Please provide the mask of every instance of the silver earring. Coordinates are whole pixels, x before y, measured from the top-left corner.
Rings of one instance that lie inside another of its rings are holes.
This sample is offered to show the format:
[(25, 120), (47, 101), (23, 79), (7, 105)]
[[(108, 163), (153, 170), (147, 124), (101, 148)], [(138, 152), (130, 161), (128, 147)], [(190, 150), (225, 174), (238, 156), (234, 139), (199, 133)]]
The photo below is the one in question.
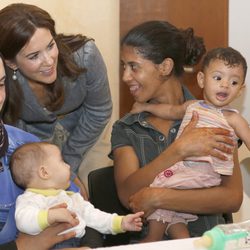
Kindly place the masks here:
[(13, 70), (13, 73), (12, 78), (15, 82), (17, 79), (17, 75), (16, 74), (17, 70)]

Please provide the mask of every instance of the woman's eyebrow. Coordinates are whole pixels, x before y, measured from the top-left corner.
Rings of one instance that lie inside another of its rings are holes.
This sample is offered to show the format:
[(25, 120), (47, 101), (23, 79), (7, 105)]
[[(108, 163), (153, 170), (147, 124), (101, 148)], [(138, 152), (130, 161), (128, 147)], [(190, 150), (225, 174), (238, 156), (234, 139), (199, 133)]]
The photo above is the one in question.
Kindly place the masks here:
[[(30, 53), (26, 55), (25, 56), (25, 57), (29, 57), (38, 53), (40, 51), (35, 51)], [(48, 44), (47, 46), (49, 46), (54, 40), (54, 38), (52, 38)]]

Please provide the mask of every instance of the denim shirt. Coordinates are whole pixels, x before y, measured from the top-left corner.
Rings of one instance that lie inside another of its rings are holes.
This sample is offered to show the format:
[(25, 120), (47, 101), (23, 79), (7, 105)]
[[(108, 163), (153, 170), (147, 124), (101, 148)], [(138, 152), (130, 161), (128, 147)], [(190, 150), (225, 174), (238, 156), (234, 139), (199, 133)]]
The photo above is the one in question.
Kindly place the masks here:
[[(148, 117), (149, 113), (145, 112), (142, 112), (138, 114), (131, 114), (129, 113), (119, 120), (114, 123), (113, 127), (111, 141), (112, 147), (112, 151), (118, 147), (127, 146), (132, 146), (135, 151), (140, 163), (140, 167), (142, 167), (151, 161), (159, 155), (163, 151), (175, 140), (179, 127), (181, 123), (181, 120), (174, 121), (170, 129), (167, 137), (147, 122), (146, 118)], [(194, 98), (187, 89), (187, 88), (183, 86), (183, 92), (185, 100), (195, 99)], [(113, 158), (111, 151), (110, 158)]]
[(53, 142), (62, 148), (62, 153), (65, 161), (70, 164), (72, 171), (76, 174), (79, 166), (84, 156), (87, 152), (96, 142), (110, 118), (112, 111), (112, 104), (106, 67), (102, 57), (98, 49), (93, 41), (89, 41), (74, 53), (74, 58), (78, 65), (87, 69), (87, 71), (83, 73), (74, 81), (65, 77), (61, 79), (65, 90), (65, 101), (61, 108), (57, 111), (51, 112), (41, 105), (32, 91), (25, 77), (19, 71), (17, 77), (24, 94), (24, 101), (20, 118), (15, 126), (36, 135), (42, 140)]
[[(142, 167), (153, 160), (155, 158), (171, 144), (175, 139), (179, 128), (181, 123), (181, 120), (174, 121), (170, 129), (167, 137), (147, 122), (146, 118), (149, 114), (147, 112), (143, 112), (138, 114), (128, 114), (119, 120), (114, 123), (113, 127), (112, 134), (111, 138), (112, 150), (108, 157), (113, 158), (113, 151), (117, 148), (125, 146), (129, 146), (133, 147), (138, 158), (140, 167)], [(220, 222), (224, 222), (221, 216), (213, 215), (208, 215), (206, 216), (199, 216), (198, 220), (188, 224), (190, 231), (191, 236), (201, 236), (202, 233), (216, 225)], [(183, 87), (183, 93), (185, 101), (190, 100), (194, 98), (184, 85)], [(139, 238), (144, 236), (140, 235)]]

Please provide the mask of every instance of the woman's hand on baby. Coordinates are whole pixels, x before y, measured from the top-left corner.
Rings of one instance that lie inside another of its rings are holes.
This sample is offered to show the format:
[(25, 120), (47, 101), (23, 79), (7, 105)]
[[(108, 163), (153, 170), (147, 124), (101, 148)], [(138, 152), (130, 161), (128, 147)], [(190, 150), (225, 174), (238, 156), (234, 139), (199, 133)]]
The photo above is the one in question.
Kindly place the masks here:
[(218, 158), (222, 160), (228, 160), (224, 153), (232, 154), (234, 150), (235, 146), (236, 145), (234, 141), (231, 137), (230, 131), (222, 128), (212, 128), (204, 127), (196, 128), (197, 123), (199, 118), (197, 112), (194, 112), (192, 118), (190, 122), (185, 128), (180, 138), (175, 141), (176, 144), (181, 143), (178, 151), (181, 154), (183, 154), (183, 159), (187, 157), (196, 156), (201, 156), (210, 155)]
[(123, 231), (140, 231), (142, 228), (143, 223), (142, 222), (142, 217), (144, 214), (144, 212), (138, 212), (134, 214), (129, 214), (123, 217), (121, 225)]
[(134, 213), (140, 211), (144, 211), (144, 218), (146, 218), (155, 211), (155, 207), (154, 206), (156, 202), (157, 197), (159, 196), (160, 192), (161, 189), (157, 188), (148, 187), (144, 187), (134, 194), (129, 198), (129, 206), (130, 208)]
[(75, 213), (67, 209), (67, 207), (53, 207), (48, 210), (48, 223), (51, 225), (55, 223), (62, 222), (66, 222), (70, 224), (72, 226), (76, 226), (79, 222)]

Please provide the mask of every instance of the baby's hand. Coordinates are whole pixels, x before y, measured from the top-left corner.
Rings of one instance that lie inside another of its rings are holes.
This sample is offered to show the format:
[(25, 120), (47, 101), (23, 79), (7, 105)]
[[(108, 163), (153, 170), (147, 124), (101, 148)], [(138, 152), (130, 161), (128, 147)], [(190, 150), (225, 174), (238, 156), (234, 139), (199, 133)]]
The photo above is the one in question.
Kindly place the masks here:
[(123, 231), (141, 231), (143, 223), (142, 222), (142, 218), (141, 218), (144, 214), (144, 212), (138, 212), (134, 214), (129, 214), (123, 217), (121, 225)]
[(78, 223), (78, 219), (77, 221), (76, 214), (73, 212), (72, 212), (66, 208), (50, 208), (48, 211), (48, 223), (51, 225), (55, 223), (62, 222), (66, 222), (73, 226), (77, 225)]
[(139, 113), (145, 111), (146, 111), (146, 109), (147, 103), (141, 103), (135, 102), (133, 105), (131, 110), (130, 113), (134, 114)]

